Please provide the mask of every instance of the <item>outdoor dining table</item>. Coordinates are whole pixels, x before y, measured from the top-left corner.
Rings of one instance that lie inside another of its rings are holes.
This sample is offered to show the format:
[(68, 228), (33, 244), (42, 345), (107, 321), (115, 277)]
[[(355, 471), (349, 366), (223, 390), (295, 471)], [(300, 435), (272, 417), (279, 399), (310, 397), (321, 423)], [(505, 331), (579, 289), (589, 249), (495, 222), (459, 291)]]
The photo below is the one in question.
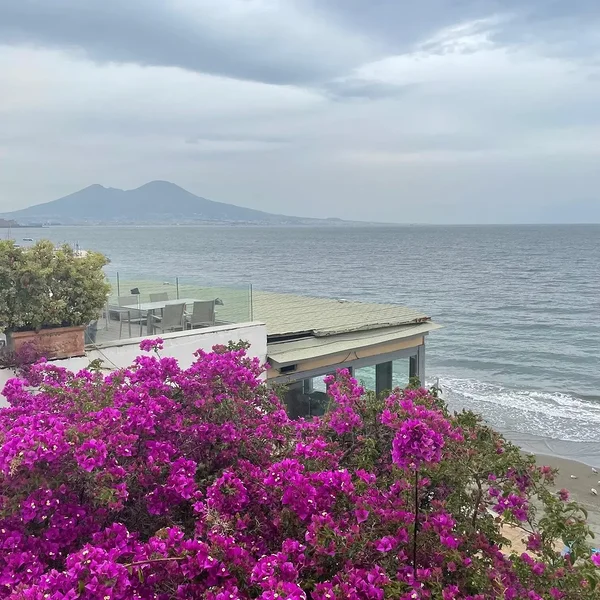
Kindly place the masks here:
[[(134, 305), (128, 305), (120, 307), (129, 310), (135, 310), (154, 315), (155, 311), (162, 310), (168, 305), (173, 305), (182, 304), (191, 305), (199, 300), (194, 298), (183, 298), (175, 300), (167, 300), (151, 302), (145, 302)], [(146, 323), (147, 325), (147, 335), (152, 335), (154, 332), (154, 328), (151, 322), (151, 319), (147, 319)], [(142, 327), (142, 322), (140, 322), (140, 338), (143, 334)]]

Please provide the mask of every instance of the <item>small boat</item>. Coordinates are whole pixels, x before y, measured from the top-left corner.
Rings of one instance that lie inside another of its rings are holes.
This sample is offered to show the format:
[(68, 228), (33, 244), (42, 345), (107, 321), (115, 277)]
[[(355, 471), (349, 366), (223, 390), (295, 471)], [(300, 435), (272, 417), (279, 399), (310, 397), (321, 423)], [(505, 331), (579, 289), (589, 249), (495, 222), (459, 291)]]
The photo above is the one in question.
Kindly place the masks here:
[(22, 241), (31, 242), (33, 241), (33, 238), (26, 237), (28, 238), (23, 238)]

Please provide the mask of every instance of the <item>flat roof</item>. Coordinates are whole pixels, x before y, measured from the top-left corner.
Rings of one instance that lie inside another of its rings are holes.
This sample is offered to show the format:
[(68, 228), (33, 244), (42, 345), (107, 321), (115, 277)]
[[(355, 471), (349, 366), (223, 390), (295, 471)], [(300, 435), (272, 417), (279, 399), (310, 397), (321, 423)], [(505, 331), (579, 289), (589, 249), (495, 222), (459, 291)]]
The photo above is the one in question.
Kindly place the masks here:
[(432, 323), (429, 316), (413, 309), (398, 305), (365, 303), (356, 301), (321, 298), (259, 291), (255, 291), (252, 298), (253, 308), (253, 319), (266, 323), (268, 336), (275, 343), (277, 338), (292, 338), (306, 336), (321, 338), (351, 333), (395, 328), (395, 336), (390, 339), (398, 339), (399, 328), (406, 325), (429, 324), (427, 331), (439, 328)]
[(320, 337), (313, 336), (295, 340), (269, 343), (268, 348), (269, 361), (281, 366), (300, 362), (306, 360), (344, 353), (352, 354), (366, 348), (395, 341), (423, 335), (431, 331), (441, 328), (441, 326), (431, 322), (415, 324), (351, 332), (334, 336)]

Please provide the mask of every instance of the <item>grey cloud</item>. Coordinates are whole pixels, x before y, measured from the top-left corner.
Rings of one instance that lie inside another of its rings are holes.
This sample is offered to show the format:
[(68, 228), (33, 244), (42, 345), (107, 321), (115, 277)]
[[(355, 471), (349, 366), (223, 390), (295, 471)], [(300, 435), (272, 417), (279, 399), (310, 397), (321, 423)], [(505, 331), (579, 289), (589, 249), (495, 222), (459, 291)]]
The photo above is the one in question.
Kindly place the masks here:
[(350, 27), (385, 42), (391, 52), (405, 52), (445, 27), (497, 15), (506, 17), (505, 22), (493, 31), (491, 37), (500, 43), (516, 44), (535, 41), (544, 41), (550, 44), (557, 44), (556, 53), (585, 54), (591, 44), (597, 47), (598, 40), (597, 33), (600, 17), (600, 3), (596, 0), (420, 0), (416, 2), (401, 2), (393, 0), (319, 0), (321, 6)]
[[(558, 210), (600, 186), (598, 138), (600, 89), (593, 66), (600, 56), (600, 42), (595, 32), (600, 4), (594, 1), (502, 0), (257, 0), (47, 0), (0, 0), (0, 208), (7, 209), (51, 199), (93, 183), (129, 189), (153, 179), (169, 179), (203, 196), (278, 213), (284, 200), (290, 204), (289, 212), (394, 221), (537, 220), (547, 207)], [(459, 27), (474, 19), (485, 19), (483, 50), (476, 40), (464, 51), (440, 30)], [(265, 7), (265, 12), (236, 20), (222, 14), (223, 7)]]
[(291, 3), (287, 3), (287, 11), (258, 12), (237, 18), (212, 13), (220, 3), (200, 0), (175, 7), (166, 0), (0, 0), (0, 43), (10, 44), (21, 43), (82, 50), (93, 60), (101, 62), (130, 62), (142, 65), (179, 67), (192, 71), (275, 84), (300, 84), (323, 80), (336, 75), (373, 54), (362, 41), (340, 31), (323, 28), (312, 36), (309, 27), (298, 22)]
[[(192, 71), (267, 83), (280, 84), (325, 86), (325, 91), (333, 96), (375, 98), (396, 93), (395, 90), (362, 86), (351, 80), (341, 83), (337, 79), (350, 76), (353, 69), (363, 63), (386, 55), (406, 52), (442, 28), (496, 14), (508, 15), (510, 20), (494, 32), (494, 38), (503, 43), (518, 43), (541, 39), (555, 45), (555, 52), (585, 53), (585, 46), (598, 43), (593, 28), (600, 17), (600, 4), (595, 0), (573, 0), (569, 2), (552, 2), (548, 0), (421, 0), (417, 2), (400, 2), (396, 0), (292, 0), (271, 5), (262, 12), (248, 12), (239, 18), (227, 17), (225, 12), (214, 15), (215, 7), (227, 5), (213, 0), (192, 0), (174, 5), (166, 0), (0, 0), (0, 44), (24, 43), (82, 51), (91, 59), (100, 62), (129, 62), (142, 65), (178, 67)], [(253, 2), (237, 0), (238, 8), (253, 7)]]
[(399, 97), (415, 86), (405, 86), (389, 84), (384, 82), (368, 81), (354, 77), (349, 77), (342, 79), (335, 79), (324, 84), (321, 88), (322, 92), (334, 100), (375, 100), (385, 98)]
[[(187, 70), (269, 83), (298, 85), (319, 83), (347, 74), (362, 62), (391, 53), (402, 52), (440, 28), (467, 19), (488, 15), (496, 3), (489, 0), (421, 0), (417, 2), (399, 2), (395, 0), (307, 0), (303, 2), (287, 1), (274, 6), (288, 7), (287, 11), (277, 10), (252, 18), (250, 14), (240, 24), (210, 20), (210, 1), (194, 0), (199, 18), (192, 18), (180, 5), (177, 9), (167, 0), (64, 0), (0, 0), (0, 43), (25, 43), (83, 51), (93, 60), (101, 62), (128, 62), (153, 66), (176, 66)], [(337, 36), (327, 39), (327, 28), (303, 35), (295, 16), (305, 14), (317, 24), (321, 17), (327, 22), (342, 24), (334, 29)]]
[(290, 138), (282, 136), (238, 134), (216, 133), (204, 133), (202, 134), (192, 135), (184, 140), (188, 144), (197, 144), (204, 141), (209, 142), (254, 142), (264, 144), (275, 144), (279, 145), (289, 143), (293, 140)]
[[(400, 2), (396, 0), (321, 0), (324, 8), (351, 27), (363, 31), (373, 37), (382, 37), (386, 42), (388, 47), (396, 51), (405, 51), (442, 29), (463, 22), (487, 17), (498, 12), (512, 11), (514, 3), (509, 0), (504, 1), (488, 0), (421, 0), (417, 2)], [(522, 0), (526, 4), (533, 0)]]
[(556, 1), (542, 0), (495, 0), (496, 12), (508, 14), (511, 18), (504, 27), (499, 27), (494, 33), (493, 39), (501, 44), (513, 45), (535, 43), (545, 44), (549, 55), (574, 57), (579, 56), (588, 58), (590, 51), (598, 49), (599, 41), (597, 33), (600, 22), (600, 4), (595, 0), (560, 0)]

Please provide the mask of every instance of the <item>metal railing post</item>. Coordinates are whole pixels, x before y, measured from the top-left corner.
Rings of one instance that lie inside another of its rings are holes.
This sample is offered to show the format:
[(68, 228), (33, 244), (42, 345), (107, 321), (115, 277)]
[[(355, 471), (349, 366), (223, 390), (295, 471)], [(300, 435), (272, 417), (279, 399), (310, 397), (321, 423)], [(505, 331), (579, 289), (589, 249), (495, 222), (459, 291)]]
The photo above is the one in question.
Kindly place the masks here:
[(176, 292), (177, 300), (179, 300), (179, 279), (180, 278), (176, 277)]

